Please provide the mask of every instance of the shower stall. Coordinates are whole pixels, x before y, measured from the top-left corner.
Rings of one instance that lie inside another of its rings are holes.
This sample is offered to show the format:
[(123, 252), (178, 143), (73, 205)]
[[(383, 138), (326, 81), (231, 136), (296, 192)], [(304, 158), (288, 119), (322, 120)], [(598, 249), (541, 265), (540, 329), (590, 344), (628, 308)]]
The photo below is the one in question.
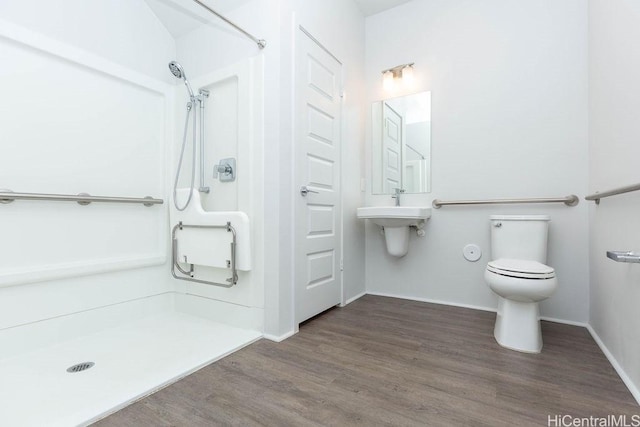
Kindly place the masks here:
[[(263, 244), (262, 209), (263, 52), (259, 47), (210, 23), (215, 18), (197, 2), (186, 0), (139, 0), (120, 2), (98, 0), (84, 9), (71, 11), (71, 6), (40, 4), (42, 10), (34, 17), (28, 3), (11, 0), (0, 6), (0, 53), (7, 63), (0, 72), (1, 149), (0, 162), (0, 208), (2, 235), (0, 274), (0, 425), (84, 425), (261, 337), (264, 329), (264, 255), (256, 248)], [(230, 40), (246, 44), (223, 63), (206, 53), (209, 40)], [(47, 17), (64, 11), (54, 32)], [(107, 27), (116, 32), (108, 41), (103, 37)], [(191, 27), (192, 32), (177, 31), (178, 24)]]

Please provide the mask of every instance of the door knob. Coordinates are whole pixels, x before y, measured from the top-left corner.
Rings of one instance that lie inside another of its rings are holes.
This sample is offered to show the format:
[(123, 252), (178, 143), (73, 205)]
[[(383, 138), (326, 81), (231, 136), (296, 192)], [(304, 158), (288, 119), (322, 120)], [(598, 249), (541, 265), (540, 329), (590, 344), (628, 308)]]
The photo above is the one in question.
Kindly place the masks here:
[(317, 191), (311, 190), (306, 187), (308, 186), (302, 186), (300, 189), (300, 194), (304, 197), (305, 197), (309, 194), (307, 193), (320, 193)]

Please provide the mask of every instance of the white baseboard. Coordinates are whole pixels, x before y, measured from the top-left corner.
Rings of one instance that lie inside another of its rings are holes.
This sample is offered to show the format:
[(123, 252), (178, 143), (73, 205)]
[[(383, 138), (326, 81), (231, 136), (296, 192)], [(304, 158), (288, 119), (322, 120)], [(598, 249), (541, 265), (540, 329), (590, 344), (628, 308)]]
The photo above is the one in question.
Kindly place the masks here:
[[(281, 342), (288, 338), (289, 338), (297, 333), (295, 329), (284, 334), (279, 336), (268, 334), (263, 334), (263, 338), (275, 342)], [(341, 308), (353, 302), (367, 294), (367, 292), (365, 291), (349, 299), (343, 304), (340, 305)]]
[(345, 301), (345, 303), (340, 305), (340, 307), (343, 307), (349, 304), (366, 295), (368, 293), (365, 291)]
[[(496, 312), (496, 308), (450, 302), (425, 298), (400, 295), (394, 294), (375, 292), (364, 292), (370, 295), (394, 298), (437, 304), (477, 310), (491, 312)], [(546, 317), (541, 317), (540, 320), (569, 325), (583, 327), (587, 328), (588, 324), (584, 322), (580, 322), (569, 320)]]
[(540, 320), (556, 323), (587, 328), (588, 328), (588, 324), (585, 322), (581, 322), (569, 320), (553, 318), (549, 317), (540, 317)]
[(430, 303), (464, 308), (473, 309), (483, 311), (496, 312), (495, 308), (464, 304), (450, 302), (418, 297), (408, 296), (393, 294), (377, 292), (366, 292), (366, 294), (377, 296), (387, 297), (401, 299)]
[(264, 333), (263, 338), (276, 342), (281, 342), (288, 338), (289, 338), (294, 335), (295, 335), (296, 331), (291, 331), (279, 336), (277, 336), (269, 334), (265, 334)]
[(633, 382), (629, 377), (610, 351), (590, 324), (587, 324), (586, 327), (601, 350), (607, 358), (622, 380), (629, 390), (637, 402), (640, 406), (640, 390)]

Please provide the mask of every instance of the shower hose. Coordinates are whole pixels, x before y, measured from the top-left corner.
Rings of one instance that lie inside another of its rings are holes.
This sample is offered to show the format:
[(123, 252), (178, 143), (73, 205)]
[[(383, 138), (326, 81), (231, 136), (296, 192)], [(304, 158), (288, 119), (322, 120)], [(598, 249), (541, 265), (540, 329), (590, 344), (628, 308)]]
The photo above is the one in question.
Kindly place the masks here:
[(188, 198), (184, 206), (179, 206), (177, 198), (177, 189), (187, 141), (187, 132), (191, 111), (193, 106), (193, 102), (187, 102), (187, 113), (184, 128), (183, 138), (181, 151), (176, 173), (173, 190), (173, 197), (174, 205), (178, 211), (184, 211), (188, 206), (191, 201), (194, 189), (196, 162), (196, 115), (194, 111), (193, 123), (192, 154), (192, 169), (190, 189)]

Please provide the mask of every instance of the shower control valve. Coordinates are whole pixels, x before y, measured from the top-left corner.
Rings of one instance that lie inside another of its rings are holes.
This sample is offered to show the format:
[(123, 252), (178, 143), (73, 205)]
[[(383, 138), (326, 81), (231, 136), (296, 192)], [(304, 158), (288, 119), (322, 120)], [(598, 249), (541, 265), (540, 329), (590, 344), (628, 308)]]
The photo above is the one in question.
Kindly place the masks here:
[(235, 181), (236, 175), (236, 162), (235, 158), (228, 158), (220, 160), (219, 164), (214, 166), (214, 178), (220, 179), (220, 182), (231, 182)]

